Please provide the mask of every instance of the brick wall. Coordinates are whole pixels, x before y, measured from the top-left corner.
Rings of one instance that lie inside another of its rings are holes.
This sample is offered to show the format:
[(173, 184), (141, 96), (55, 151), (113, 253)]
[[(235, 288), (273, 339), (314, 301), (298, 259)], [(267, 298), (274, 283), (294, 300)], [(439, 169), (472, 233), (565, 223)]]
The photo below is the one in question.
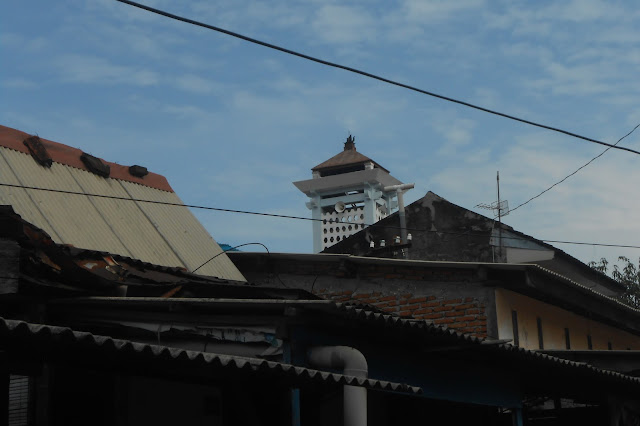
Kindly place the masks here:
[(338, 302), (367, 304), (389, 313), (406, 318), (412, 318), (424, 320), (428, 323), (451, 329), (478, 337), (487, 337), (487, 318), (485, 314), (485, 306), (473, 297), (441, 298), (434, 296), (425, 296), (421, 295), (416, 297), (411, 293), (397, 294), (384, 294), (380, 292), (362, 292), (344, 291), (330, 292), (325, 289), (321, 289), (314, 293), (324, 298)]

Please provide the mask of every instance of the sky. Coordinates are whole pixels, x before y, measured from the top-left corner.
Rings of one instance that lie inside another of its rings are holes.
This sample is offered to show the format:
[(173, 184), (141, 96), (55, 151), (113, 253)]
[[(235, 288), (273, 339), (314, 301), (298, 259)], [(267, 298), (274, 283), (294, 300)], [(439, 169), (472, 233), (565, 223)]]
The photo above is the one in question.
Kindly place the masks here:
[[(165, 176), (185, 204), (309, 217), (305, 197), (291, 182), (311, 178), (311, 168), (341, 151), (348, 134), (354, 135), (357, 149), (389, 170), (396, 179), (416, 186), (404, 196), (408, 204), (431, 191), (456, 204), (490, 216), (490, 212), (473, 206), (496, 201), (496, 171), (500, 172), (500, 194), (512, 208), (533, 197), (602, 152), (605, 147), (496, 116), (298, 58), (225, 35), (146, 12), (113, 0), (23, 0), (4, 3), (0, 21), (0, 124), (73, 146), (98, 157), (125, 165), (138, 164)], [(419, 88), (614, 144), (639, 123), (640, 12), (635, 1), (597, 1), (421, 0), (375, 1), (139, 0), (144, 4), (284, 47), (412, 85)], [(539, 239), (640, 246), (639, 155), (612, 149), (562, 184), (505, 217), (503, 222)], [(197, 210), (195, 214), (218, 242), (233, 245), (259, 241), (275, 252), (312, 252), (311, 222)], [(638, 260), (640, 250), (554, 243), (557, 247), (585, 262), (622, 255)], [(620, 144), (640, 151), (640, 129)]]

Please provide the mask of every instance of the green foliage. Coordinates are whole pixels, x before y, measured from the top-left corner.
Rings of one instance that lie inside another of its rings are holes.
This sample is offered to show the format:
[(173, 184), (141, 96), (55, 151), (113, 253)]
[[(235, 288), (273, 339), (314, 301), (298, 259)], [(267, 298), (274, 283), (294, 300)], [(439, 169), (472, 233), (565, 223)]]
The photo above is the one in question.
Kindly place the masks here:
[[(621, 256), (617, 259), (622, 263), (622, 267), (614, 264), (610, 276), (625, 286), (625, 292), (618, 299), (624, 303), (636, 308), (640, 308), (640, 258), (637, 267), (631, 260), (624, 256)], [(598, 262), (590, 262), (589, 266), (598, 271), (607, 274), (609, 269), (609, 262), (604, 257)]]

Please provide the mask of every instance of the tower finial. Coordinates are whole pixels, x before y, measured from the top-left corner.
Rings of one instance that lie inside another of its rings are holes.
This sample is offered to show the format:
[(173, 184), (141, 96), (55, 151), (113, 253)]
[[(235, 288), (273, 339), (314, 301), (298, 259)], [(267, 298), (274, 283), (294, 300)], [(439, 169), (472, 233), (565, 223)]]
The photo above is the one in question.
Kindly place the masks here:
[(349, 135), (344, 145), (344, 151), (351, 150), (356, 151), (355, 144), (355, 137), (354, 137), (351, 135)]

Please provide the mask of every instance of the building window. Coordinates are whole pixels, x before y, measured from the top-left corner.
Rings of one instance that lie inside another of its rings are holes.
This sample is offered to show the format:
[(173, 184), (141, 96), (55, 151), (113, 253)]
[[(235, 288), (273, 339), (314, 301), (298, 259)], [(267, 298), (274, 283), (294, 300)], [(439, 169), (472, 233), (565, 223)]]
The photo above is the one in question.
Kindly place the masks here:
[(538, 335), (539, 349), (544, 349), (543, 334), (542, 326), (542, 322), (540, 317), (537, 317), (537, 325)]
[(512, 311), (512, 322), (513, 338), (513, 342), (514, 346), (519, 346), (519, 337), (518, 324), (517, 311), (513, 310)]
[(569, 328), (565, 328), (564, 330), (565, 334), (565, 345), (567, 350), (570, 350), (571, 348), (570, 337), (570, 333)]
[(610, 340), (608, 343), (608, 350), (612, 350), (612, 344)]

